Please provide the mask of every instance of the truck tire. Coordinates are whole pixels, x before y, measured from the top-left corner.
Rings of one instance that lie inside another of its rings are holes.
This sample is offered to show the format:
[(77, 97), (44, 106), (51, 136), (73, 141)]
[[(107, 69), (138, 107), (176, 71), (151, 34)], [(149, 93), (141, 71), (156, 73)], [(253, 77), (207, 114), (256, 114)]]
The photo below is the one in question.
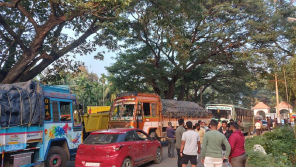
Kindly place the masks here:
[(52, 147), (51, 147), (48, 153), (47, 157), (45, 161), (45, 167), (65, 167), (67, 162), (67, 153), (63, 150), (64, 149), (58, 146), (54, 146)]

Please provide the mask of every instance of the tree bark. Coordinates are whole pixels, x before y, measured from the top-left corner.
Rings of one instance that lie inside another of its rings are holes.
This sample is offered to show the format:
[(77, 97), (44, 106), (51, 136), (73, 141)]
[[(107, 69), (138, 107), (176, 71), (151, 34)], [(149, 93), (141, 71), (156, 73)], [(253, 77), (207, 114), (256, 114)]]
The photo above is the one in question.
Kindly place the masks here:
[(178, 78), (177, 76), (174, 76), (170, 82), (168, 84), (168, 89), (165, 94), (165, 99), (173, 99), (175, 96), (175, 85)]
[(184, 100), (185, 92), (185, 85), (181, 85), (180, 88), (179, 94), (177, 100), (179, 101), (183, 101)]

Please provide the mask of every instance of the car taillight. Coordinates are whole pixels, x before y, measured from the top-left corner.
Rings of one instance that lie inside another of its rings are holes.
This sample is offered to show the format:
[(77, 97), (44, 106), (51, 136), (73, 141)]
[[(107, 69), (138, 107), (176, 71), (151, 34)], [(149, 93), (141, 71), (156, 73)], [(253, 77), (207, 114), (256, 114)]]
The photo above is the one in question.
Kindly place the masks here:
[(117, 151), (121, 149), (122, 147), (122, 145), (117, 145), (119, 146), (113, 146), (113, 150)]

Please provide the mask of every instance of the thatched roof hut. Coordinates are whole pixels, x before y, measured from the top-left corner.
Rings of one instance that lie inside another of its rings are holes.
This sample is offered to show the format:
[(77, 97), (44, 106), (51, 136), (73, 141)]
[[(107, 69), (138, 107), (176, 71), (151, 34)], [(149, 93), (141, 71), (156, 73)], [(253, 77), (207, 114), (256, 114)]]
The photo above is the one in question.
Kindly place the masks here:
[(171, 100), (161, 99), (162, 105), (162, 115), (168, 117), (174, 118), (191, 117), (209, 117), (211, 114), (211, 112), (206, 110), (198, 105), (197, 103), (185, 101), (181, 101)]

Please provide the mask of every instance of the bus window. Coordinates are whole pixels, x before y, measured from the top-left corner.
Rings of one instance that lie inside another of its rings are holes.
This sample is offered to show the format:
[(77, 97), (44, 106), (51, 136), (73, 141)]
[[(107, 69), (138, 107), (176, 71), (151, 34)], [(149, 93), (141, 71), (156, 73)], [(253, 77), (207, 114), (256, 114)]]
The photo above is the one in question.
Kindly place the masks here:
[(143, 103), (144, 116), (150, 116), (150, 103)]
[(70, 102), (60, 102), (60, 121), (71, 121), (71, 111)]

